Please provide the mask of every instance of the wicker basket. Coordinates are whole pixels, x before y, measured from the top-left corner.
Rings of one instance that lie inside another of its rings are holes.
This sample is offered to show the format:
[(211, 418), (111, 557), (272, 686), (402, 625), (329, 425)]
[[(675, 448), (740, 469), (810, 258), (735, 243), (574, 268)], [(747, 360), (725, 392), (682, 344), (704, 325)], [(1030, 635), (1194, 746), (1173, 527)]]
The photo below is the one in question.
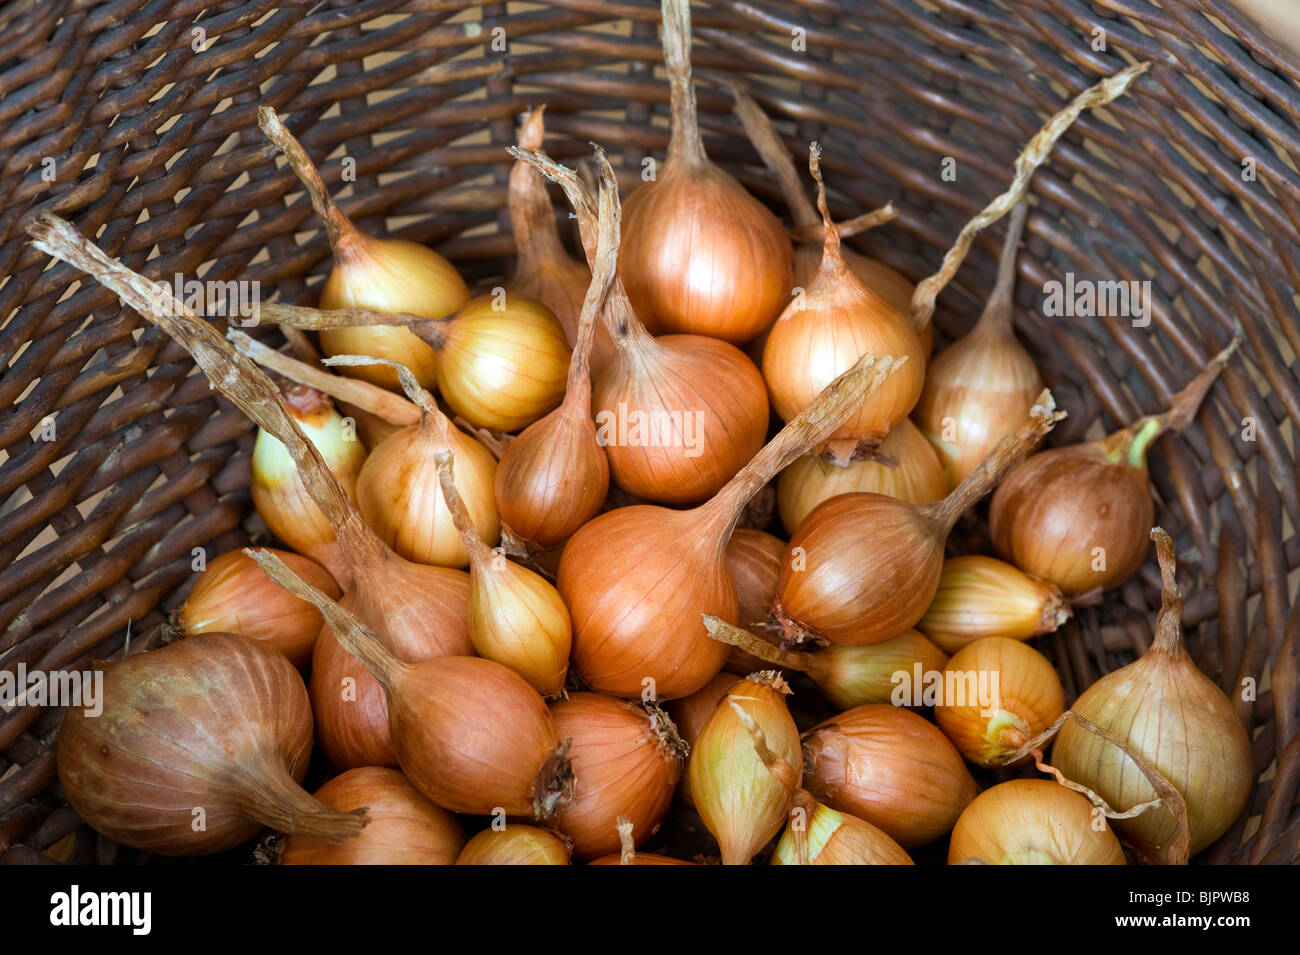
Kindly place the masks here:
[[(192, 581), (191, 549), (227, 550), (262, 532), (247, 491), (252, 425), (210, 390), (182, 350), (100, 288), (27, 246), (22, 223), (34, 210), (58, 211), (131, 267), (157, 278), (252, 279), (287, 301), (310, 303), (329, 262), (326, 241), (294, 179), (256, 129), (256, 105), (274, 105), (320, 163), (355, 157), (357, 178), (340, 203), (363, 227), (430, 243), (458, 263), (469, 280), (495, 285), (514, 250), (503, 212), (508, 145), (521, 110), (545, 101), (554, 156), (580, 157), (598, 140), (634, 179), (643, 156), (665, 151), (667, 103), (654, 0), (471, 4), (438, 0), (178, 0), (174, 3), (19, 0), (0, 9), (0, 190), (6, 198), (0, 217), (0, 503), (0, 667), (75, 668), (147, 643)], [(743, 137), (719, 78), (742, 75), (796, 150), (819, 138), (837, 215), (850, 215), (895, 199), (899, 220), (852, 241), (916, 279), (930, 273), (962, 224), (1004, 185), (1019, 147), (1067, 97), (1138, 58), (1156, 63), (1126, 99), (1077, 123), (1036, 178), (1020, 269), (1017, 326), (1069, 416), (1051, 440), (1071, 442), (1158, 409), (1240, 326), (1245, 341), (1190, 429), (1161, 443), (1153, 462), (1159, 520), (1179, 541), (1190, 651), (1238, 704), (1253, 738), (1257, 781), (1244, 817), (1200, 859), (1210, 862), (1293, 863), (1300, 854), (1300, 613), (1287, 580), (1300, 555), (1296, 490), (1300, 257), (1300, 73), (1281, 47), (1224, 0), (713, 0), (694, 9), (700, 112), (710, 155), (779, 208), (779, 193)], [(51, 749), (62, 713), (21, 706), (0, 717), (0, 861), (130, 861), (140, 858), (88, 830), (61, 798)], [(1146, 648), (1160, 592), (1153, 560), (1139, 576), (1042, 643), (1061, 670), (1068, 698)], [(1083, 277), (1152, 280), (1155, 303), (1152, 323), (1043, 318), (1040, 288), (1069, 271)], [(993, 281), (998, 230), (982, 239), (937, 313), (941, 339), (968, 328)], [(1257, 700), (1241, 701), (1244, 678), (1257, 685)]]

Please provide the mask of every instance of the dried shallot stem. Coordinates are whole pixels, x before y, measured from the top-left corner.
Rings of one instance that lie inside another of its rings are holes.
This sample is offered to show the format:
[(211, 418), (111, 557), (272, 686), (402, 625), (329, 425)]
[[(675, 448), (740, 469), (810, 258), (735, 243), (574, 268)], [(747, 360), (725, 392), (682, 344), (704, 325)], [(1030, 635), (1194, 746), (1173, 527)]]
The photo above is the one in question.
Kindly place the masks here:
[(324, 223), (331, 248), (337, 248), (340, 239), (356, 231), (352, 224), (336, 205), (325, 186), (316, 167), (300, 143), (283, 124), (274, 109), (262, 105), (258, 110), (259, 126), (265, 135), (284, 153), (291, 168), (305, 188), (314, 209)]
[(634, 825), (628, 815), (618, 815), (617, 820), (617, 830), (620, 841), (620, 865), (635, 865), (635, 858)]
[(1150, 62), (1143, 62), (1127, 68), (1101, 81), (1083, 92), (1063, 109), (1048, 120), (1017, 158), (1013, 181), (1007, 190), (993, 200), (962, 229), (952, 248), (946, 253), (939, 271), (917, 285), (911, 307), (913, 326), (922, 332), (932, 320), (938, 295), (952, 279), (964, 260), (976, 235), (1012, 209), (1023, 196), (1036, 169), (1044, 163), (1059, 139), (1086, 109), (1108, 104), (1127, 91), (1131, 84), (1151, 66)]
[(355, 566), (366, 560), (377, 561), (390, 554), (343, 491), (316, 447), (308, 440), (281, 401), (278, 388), (262, 370), (238, 352), (212, 326), (174, 296), (166, 283), (154, 283), (108, 256), (67, 222), (50, 213), (42, 213), (27, 225), (35, 247), (82, 270), (178, 342), (192, 356), (213, 387), (228, 397), (241, 411), (285, 446), (307, 491), (332, 526), (346, 559)]
[(316, 389), (341, 402), (345, 402), (395, 425), (404, 426), (416, 423), (420, 420), (421, 410), (409, 400), (364, 380), (348, 378), (331, 374), (317, 367), (274, 350), (238, 330), (232, 328), (227, 330), (226, 337), (239, 352), (259, 365), (293, 382)]

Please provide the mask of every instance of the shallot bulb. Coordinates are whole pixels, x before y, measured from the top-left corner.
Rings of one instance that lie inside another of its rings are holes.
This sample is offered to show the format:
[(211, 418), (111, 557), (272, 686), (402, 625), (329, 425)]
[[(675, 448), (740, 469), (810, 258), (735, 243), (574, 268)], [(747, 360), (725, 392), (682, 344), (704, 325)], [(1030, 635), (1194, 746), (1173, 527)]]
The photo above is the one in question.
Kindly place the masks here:
[(165, 855), (194, 856), (218, 852), (246, 842), (264, 827), (332, 842), (358, 835), (367, 821), (363, 808), (343, 813), (308, 795), (299, 785), (306, 773), (312, 745), (312, 715), (301, 677), (282, 654), (235, 634), (206, 633), (116, 662), (103, 671), (102, 712), (70, 707), (60, 730), (56, 754), (59, 780), (71, 806), (91, 826), (119, 843)]
[(666, 161), (653, 179), (642, 184), (628, 199), (626, 238), (619, 271), (636, 311), (649, 316), (666, 332), (709, 336), (740, 344), (760, 334), (773, 322), (791, 292), (792, 245), (779, 220), (727, 173), (708, 160), (699, 131), (691, 72), (691, 24), (689, 0), (662, 0), (663, 44), (671, 94), (672, 132)]
[(1152, 488), (1145, 458), (1153, 442), (1167, 430), (1180, 431), (1190, 423), (1205, 395), (1238, 343), (1236, 338), (1176, 396), (1165, 413), (1148, 416), (1098, 441), (1050, 449), (1031, 456), (1010, 473), (992, 498), (988, 520), (994, 543), (1001, 555), (1025, 571), (1054, 584), (1069, 597), (1121, 585), (1141, 566), (1149, 547), (1148, 532), (1153, 520)]
[[(325, 226), (335, 263), (321, 293), (320, 308), (333, 310), (354, 307), (383, 312), (412, 313), (435, 319), (452, 314), (470, 298), (467, 286), (453, 267), (440, 255), (417, 243), (396, 239), (376, 239), (360, 231), (336, 206), (301, 144), (288, 132), (272, 108), (260, 107), (257, 114), (262, 131), (285, 155), (291, 168), (302, 182), (316, 212)], [(434, 351), (406, 328), (398, 326), (341, 327), (320, 332), (321, 345), (327, 354), (361, 354), (401, 362), (409, 367), (424, 387), (434, 387), (438, 360)], [(398, 385), (396, 374), (384, 366), (354, 366), (346, 372), (396, 391)]]
[(439, 805), (455, 812), (486, 815), (502, 812), (506, 815), (549, 820), (572, 800), (572, 772), (553, 719), (538, 693), (508, 667), (476, 657), (442, 656), (407, 664), (396, 658), (360, 619), (297, 577), (271, 553), (249, 551), (273, 580), (317, 607), (344, 647), (362, 661), (383, 687), (387, 696), (391, 737), (401, 771), (419, 791)]
[(438, 453), (439, 480), (455, 526), (470, 554), (469, 632), (475, 648), (481, 656), (509, 667), (543, 695), (555, 695), (563, 689), (572, 639), (572, 629), (568, 611), (557, 590), (540, 575), (493, 552), (478, 537), (454, 482), (452, 455), (445, 451)]
[(599, 857), (620, 848), (617, 825), (620, 816), (631, 820), (641, 843), (656, 832), (668, 812), (687, 749), (667, 715), (653, 704), (642, 705), (582, 691), (551, 705), (560, 737), (570, 741), (569, 755), (575, 775), (574, 804), (557, 819), (558, 829), (572, 841), (574, 853), (579, 858)]
[[(297, 667), (308, 664), (323, 622), (315, 608), (272, 584), (254, 562), (240, 551), (230, 551), (212, 560), (198, 577), (176, 616), (176, 628), (183, 637), (208, 632), (236, 633), (267, 645), (285, 655)], [(342, 594), (327, 570), (309, 559), (287, 551), (276, 551), (277, 555), (297, 573), (333, 599)]]
[(300, 835), (290, 835), (286, 841), (279, 863), (286, 865), (448, 865), (454, 862), (465, 843), (465, 837), (456, 818), (424, 797), (396, 770), (376, 767), (363, 767), (348, 771), (330, 780), (316, 792), (315, 799), (337, 810), (348, 812), (366, 806), (370, 821), (359, 837), (336, 845)]
[(560, 559), (557, 584), (572, 615), (574, 627), (574, 663), (590, 687), (612, 695), (637, 696), (647, 689), (664, 699), (694, 693), (721, 669), (728, 653), (725, 646), (710, 640), (701, 619), (707, 613), (735, 623), (738, 612), (736, 585), (725, 563), (725, 547), (746, 502), (789, 461), (823, 439), (864, 394), (868, 394), (897, 367), (893, 359), (866, 357), (835, 382), (776, 437), (708, 503), (687, 512), (642, 505), (609, 510), (582, 527), (567, 543)]
[[(1162, 603), (1151, 648), (1139, 660), (1100, 678), (1078, 698), (1071, 710), (1111, 733), (1147, 759), (1185, 800), (1191, 855), (1198, 853), (1224, 834), (1245, 808), (1254, 778), (1251, 743), (1234, 707), (1218, 686), (1200, 671), (1184, 647), (1182, 635), (1182, 596), (1177, 584), (1174, 542), (1162, 528), (1154, 528), (1150, 534), (1156, 544), (1163, 584)], [(1096, 734), (1068, 722), (1059, 732), (1052, 753), (1054, 766), (1069, 779), (1090, 788), (1119, 813), (1158, 798), (1142, 769), (1124, 752)], [(1116, 830), (1147, 859), (1166, 859), (1178, 832), (1178, 823), (1168, 807), (1158, 804), (1133, 817), (1113, 820)]]
[(691, 753), (688, 769), (695, 806), (708, 829), (718, 841), (724, 865), (745, 865), (780, 830), (786, 819), (791, 800), (790, 783), (772, 775), (751, 741), (751, 723), (757, 726), (773, 754), (791, 768), (801, 765), (799, 733), (783, 699), (789, 689), (776, 672), (759, 672), (736, 683), (702, 729)]
[(1083, 796), (1047, 779), (1014, 779), (995, 786), (978, 795), (957, 819), (949, 842), (948, 859), (950, 865), (973, 861), (993, 865), (1126, 865), (1122, 846), (1104, 819)]
[(843, 493), (864, 492), (881, 494), (920, 506), (936, 503), (946, 495), (947, 489), (942, 466), (933, 447), (909, 419), (904, 418), (894, 426), (875, 452), (865, 459), (842, 464), (824, 456), (802, 456), (783, 471), (777, 482), (777, 499), (780, 516), (788, 533), (793, 534), (807, 514), (824, 501)]
[(823, 502), (801, 522), (788, 547), (773, 616), (789, 635), (813, 634), (836, 643), (863, 645), (884, 641), (919, 623), (931, 602), (940, 582), (946, 538), (959, 516), (1037, 445), (1062, 414), (1055, 413), (1051, 394), (1045, 391), (1017, 435), (1005, 438), (975, 471), (943, 501), (921, 508), (880, 494), (846, 493)]
[[(912, 859), (898, 843), (879, 828), (854, 816), (839, 812), (814, 800), (805, 792), (796, 797), (796, 806), (791, 812), (791, 821), (784, 831), (771, 860), (772, 865), (914, 865)], [(806, 841), (807, 859), (800, 858), (799, 844), (801, 832)]]
[(810, 154), (810, 167), (818, 185), (818, 205), (825, 223), (824, 254), (820, 270), (804, 295), (791, 301), (772, 328), (763, 355), (763, 374), (776, 412), (783, 420), (791, 420), (826, 384), (867, 353), (906, 356), (909, 361), (889, 383), (871, 396), (830, 436), (823, 450), (845, 464), (861, 449), (874, 449), (912, 409), (921, 391), (925, 370), (923, 346), (906, 317), (864, 284), (850, 271), (841, 254), (839, 233), (831, 221), (819, 166), (820, 147), (814, 142)]
[[(588, 361), (597, 325), (616, 274), (620, 222), (617, 202), (609, 187), (601, 187), (599, 237), (595, 273), (582, 306), (565, 395), (560, 407), (524, 430), (505, 449), (496, 472), (495, 497), (502, 520), (506, 547), (516, 551), (545, 550), (563, 541), (600, 511), (609, 490), (609, 464), (591, 416), (591, 390)], [(525, 162), (519, 166), (536, 176)]]
[[(670, 335), (653, 339), (633, 310), (621, 280), (614, 281), (603, 316), (615, 344), (615, 353), (594, 383), (591, 402), (597, 428), (597, 441), (606, 449), (612, 480), (625, 491), (644, 499), (670, 505), (696, 504), (715, 494), (761, 447), (769, 421), (766, 391), (760, 372), (738, 348), (717, 339), (696, 335)], [(574, 172), (538, 154), (512, 149), (510, 153), (531, 163), (563, 187), (576, 212), (589, 262), (595, 263), (598, 246), (598, 217), (595, 204)], [(603, 180), (617, 196), (613, 173), (602, 151), (597, 150)]]
[(1004, 436), (1014, 433), (1043, 389), (1043, 379), (1030, 355), (1018, 342), (1012, 328), (1013, 294), (1017, 249), (1029, 207), (1022, 203), (1011, 214), (996, 285), (975, 328), (938, 354), (927, 369), (924, 388), (912, 416), (935, 448), (944, 466), (948, 489), (955, 487), (970, 474)]
[(804, 785), (815, 798), (835, 809), (871, 823), (895, 839), (904, 849), (926, 844), (947, 833), (976, 794), (976, 785), (957, 751), (938, 728), (911, 711), (884, 703), (856, 707), (820, 724), (805, 735), (803, 743)]
[[(250, 488), (254, 506), (270, 531), (294, 550), (322, 565), (344, 586), (351, 584), (351, 570), (347, 560), (340, 552), (333, 525), (312, 499), (300, 478), (293, 458), (275, 436), (259, 428), (252, 455)], [(294, 386), (281, 394), (286, 412), (316, 448), (349, 500), (355, 500), (357, 481), (368, 455), (355, 432), (324, 395), (311, 389)]]
[(551, 832), (534, 826), (507, 824), (502, 829), (490, 828), (482, 831), (471, 838), (455, 861), (455, 865), (570, 865), (570, 849), (563, 839)]
[(982, 637), (1000, 637), (1021, 640), (1054, 632), (1072, 616), (1072, 608), (1055, 585), (1037, 579), (1002, 561), (981, 555), (967, 555), (944, 560), (938, 590), (917, 628), (945, 651), (952, 653)]

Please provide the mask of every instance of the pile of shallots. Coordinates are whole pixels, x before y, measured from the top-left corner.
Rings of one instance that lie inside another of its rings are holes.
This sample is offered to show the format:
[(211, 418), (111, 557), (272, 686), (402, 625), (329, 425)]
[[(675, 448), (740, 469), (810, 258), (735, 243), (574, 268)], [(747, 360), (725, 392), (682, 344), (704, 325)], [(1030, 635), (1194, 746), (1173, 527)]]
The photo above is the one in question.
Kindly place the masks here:
[[(365, 234), (340, 211), (306, 153), (270, 108), (259, 113), (325, 227), (334, 261), (316, 307), (262, 304), (259, 320), (283, 327), (292, 355), (232, 328), (227, 336), (48, 214), (31, 225), (38, 246), (86, 271), (186, 347), (209, 380), (259, 426), (250, 476), (254, 507), (277, 543), (219, 555), (196, 578), (161, 647), (108, 665), (102, 716), (70, 710), (58, 741), (58, 772), (69, 803), (97, 830), (124, 844), (167, 855), (210, 854), (277, 831), (284, 863), (641, 863), (911, 864), (910, 851), (947, 838), (949, 862), (1107, 864), (1184, 861), (1222, 835), (1243, 810), (1252, 779), (1248, 738), (1232, 704), (1184, 652), (1172, 540), (1155, 528), (1146, 457), (1156, 437), (1187, 424), (1231, 350), (1213, 359), (1169, 407), (1096, 442), (1037, 450), (1061, 413), (1013, 328), (1013, 292), (1030, 176), (1081, 111), (1119, 97), (1146, 65), (1119, 72), (1069, 103), (1026, 148), (1011, 185), (961, 232), (938, 273), (916, 287), (892, 268), (842, 247), (842, 238), (891, 218), (891, 208), (840, 225), (831, 220), (817, 143), (808, 154), (815, 205), (782, 140), (744, 90), (735, 91), (743, 127), (788, 197), (790, 227), (708, 158), (696, 117), (688, 0), (663, 0), (663, 39), (673, 126), (666, 161), (621, 204), (615, 173), (598, 147), (587, 178), (545, 155), (542, 108), (525, 116), (508, 193), (518, 257), (508, 281), (475, 297), (450, 262), (414, 242)], [(1085, 690), (1069, 711), (1054, 665), (1030, 644), (1133, 576), (1155, 539), (1165, 589), (1151, 651)], [(998, 281), (975, 328), (931, 358), (931, 314), (979, 230), (1010, 213)], [(954, 553), (948, 534), (990, 492), (986, 553)], [(705, 828), (717, 843), (690, 860), (664, 854), (668, 829)], [(750, 501), (772, 482), (786, 540), (750, 526)], [(565, 249), (546, 179), (559, 183), (576, 222), (582, 261)], [(818, 698), (823, 719), (795, 721), (790, 682)], [(989, 768), (1015, 765), (1023, 777), (982, 788)], [(312, 759), (325, 782), (312, 795), (301, 787)]]

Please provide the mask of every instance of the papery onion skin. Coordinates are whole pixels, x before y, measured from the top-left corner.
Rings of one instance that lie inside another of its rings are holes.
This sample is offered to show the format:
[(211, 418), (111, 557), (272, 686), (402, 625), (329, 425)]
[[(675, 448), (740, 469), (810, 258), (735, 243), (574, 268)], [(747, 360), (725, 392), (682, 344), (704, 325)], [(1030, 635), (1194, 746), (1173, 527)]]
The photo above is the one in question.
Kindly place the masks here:
[(560, 743), (555, 723), (542, 699), (528, 683), (507, 667), (476, 657), (455, 656), (417, 662), (403, 675), (398, 693), (389, 698), (390, 728), (400, 767), (415, 786), (436, 803), (453, 811), (488, 816), (502, 809), (507, 816), (534, 817), (535, 784), (545, 762), (552, 757)]
[(71, 807), (95, 829), (119, 843), (169, 856), (198, 856), (229, 849), (254, 837), (265, 825), (334, 838), (358, 833), (364, 821), (335, 811), (313, 799), (298, 786), (307, 771), (312, 742), (312, 715), (301, 677), (283, 655), (247, 638), (231, 634), (206, 633), (116, 662), (103, 671), (100, 713), (90, 716), (84, 707), (70, 707), (59, 734), (56, 757), (60, 782)]
[[(254, 506), (271, 532), (295, 551), (324, 566), (342, 587), (349, 587), (352, 575), (340, 552), (333, 527), (308, 494), (287, 451), (278, 440), (259, 428), (253, 451), (250, 489)], [(308, 438), (319, 451), (347, 497), (355, 501), (357, 480), (367, 458), (366, 449), (331, 403), (318, 393), (303, 389), (294, 389), (284, 395), (286, 408)]]
[(774, 671), (751, 674), (733, 687), (700, 732), (691, 753), (688, 772), (696, 809), (709, 830), (719, 842), (723, 865), (745, 865), (779, 831), (785, 822), (792, 795), (784, 783), (772, 774), (755, 751), (750, 733), (732, 708), (732, 704), (742, 707), (763, 733), (772, 752), (797, 772), (801, 756), (798, 730), (783, 700), (788, 688)]
[(468, 302), (439, 331), (444, 337), (437, 368), (438, 388), (449, 407), (476, 427), (513, 432), (527, 426), (557, 406), (564, 396), (570, 351), (562, 326), (548, 307), (517, 295), (483, 295)]
[(1049, 449), (1033, 455), (1011, 472), (994, 493), (990, 507), (990, 529), (998, 553), (1021, 569), (1056, 585), (1068, 596), (1117, 586), (1137, 572), (1149, 550), (1148, 532), (1155, 514), (1147, 470), (1111, 461), (1094, 443)]
[(503, 529), (514, 539), (541, 551), (559, 544), (599, 513), (609, 491), (609, 465), (605, 450), (597, 443), (590, 418), (585, 409), (575, 405), (573, 414), (566, 413), (568, 405), (524, 431), (508, 445), (495, 471), (494, 494)]
[(910, 420), (905, 417), (893, 427), (878, 448), (879, 453), (897, 460), (896, 468), (874, 460), (855, 461), (843, 466), (823, 457), (803, 456), (783, 471), (777, 483), (778, 509), (787, 532), (793, 534), (806, 515), (824, 501), (841, 493), (861, 492), (878, 493), (921, 506), (937, 502), (946, 495), (946, 487), (943, 469), (935, 450)]
[[(839, 812), (821, 803), (815, 803), (815, 807), (807, 819), (800, 822), (807, 827), (809, 865), (914, 865), (913, 860), (901, 846), (880, 829), (851, 815)], [(771, 865), (794, 865), (801, 864), (791, 826), (787, 826), (770, 861)]]
[[(1004, 765), (1010, 755), (1049, 727), (1065, 711), (1063, 685), (1049, 661), (1040, 652), (1019, 641), (1000, 637), (988, 637), (979, 639), (958, 651), (945, 666), (942, 697), (935, 708), (936, 723), (967, 760), (986, 767)], [(979, 680), (983, 679), (990, 690), (996, 674), (996, 700), (980, 700)]]
[(563, 840), (552, 833), (538, 827), (508, 823), (503, 829), (485, 829), (471, 838), (455, 861), (455, 865), (570, 865), (570, 852)]
[[(880, 494), (850, 493), (831, 498), (814, 509), (800, 524), (789, 544), (779, 587), (779, 611), (816, 634), (838, 644), (861, 645), (882, 642), (915, 625), (924, 614), (937, 587), (943, 563), (942, 543), (933, 541), (933, 529), (914, 507)], [(853, 600), (834, 601), (833, 594), (845, 592), (852, 586)], [(870, 527), (870, 534), (848, 534), (848, 527)], [(837, 560), (823, 563), (816, 556), (830, 551)], [(861, 573), (863, 565), (879, 570), (866, 579)], [(862, 560), (854, 560), (851, 547), (862, 550)], [(807, 555), (803, 565), (797, 559), (800, 553)], [(917, 541), (929, 541), (931, 546), (920, 546)]]
[[(995, 786), (977, 796), (958, 819), (952, 833), (948, 854), (949, 865), (973, 861), (994, 865), (1037, 864), (1068, 865), (1126, 865), (1126, 860), (1120, 843), (1103, 818), (1085, 797), (1048, 779), (1013, 779)], [(1093, 827), (1100, 820), (1100, 830)]]
[(1006, 562), (978, 554), (945, 559), (938, 589), (932, 602), (916, 628), (950, 654), (982, 637), (1003, 637), (1022, 640), (1056, 631), (1073, 613), (1056, 585), (1034, 578)]
[[(1191, 856), (1201, 852), (1229, 829), (1247, 805), (1255, 775), (1250, 740), (1233, 705), (1216, 684), (1201, 672), (1182, 644), (1182, 598), (1175, 583), (1173, 541), (1158, 527), (1154, 531), (1165, 588), (1152, 647), (1140, 659), (1095, 681), (1070, 709), (1116, 736), (1142, 755), (1186, 800)], [(1115, 811), (1122, 812), (1158, 797), (1138, 765), (1115, 745), (1069, 721), (1055, 738), (1051, 763), (1068, 778), (1091, 788)], [(1178, 834), (1177, 820), (1162, 803), (1130, 819), (1114, 819), (1115, 830), (1149, 859), (1164, 859)]]
[(873, 397), (835, 431), (827, 442), (839, 442), (847, 447), (879, 445), (894, 425), (911, 412), (922, 389), (925, 365), (922, 344), (906, 319), (846, 270), (828, 272), (808, 289), (804, 297), (791, 303), (773, 325), (763, 355), (762, 370), (776, 414), (789, 421), (828, 384), (864, 354), (907, 356), (908, 360)]
[[(309, 687), (319, 746), (333, 765), (342, 770), (364, 766), (397, 766), (397, 757), (390, 737), (386, 697), (382, 687), (366, 668), (340, 644), (326, 624), (315, 646)], [(399, 659), (409, 662), (445, 655), (470, 655), (474, 652), (468, 629), (470, 580), (464, 571), (415, 565), (417, 577), (423, 580), (424, 608), (435, 607), (435, 613), (418, 621), (404, 619), (401, 596), (379, 586), (349, 591), (339, 603), (365, 620), (375, 620), (376, 631)]]
[[(732, 673), (722, 672), (709, 681), (705, 686), (690, 695), (670, 702), (667, 709), (677, 728), (678, 734), (688, 747), (693, 747), (700, 732), (711, 717), (719, 704), (741, 677)], [(677, 796), (685, 805), (693, 807), (694, 801), (690, 789), (689, 773), (683, 772), (677, 788)]]
[[(859, 280), (889, 304), (895, 311), (904, 316), (910, 315), (911, 301), (915, 288), (914, 284), (896, 269), (878, 260), (861, 254), (850, 248), (842, 247), (841, 252), (846, 264)], [(795, 246), (794, 285), (806, 289), (814, 282), (821, 265), (824, 250), (821, 242), (801, 242)], [(812, 221), (818, 221), (814, 212)]]
[(356, 482), (356, 498), (362, 514), (379, 538), (408, 560), (418, 563), (450, 567), (466, 567), (470, 556), (455, 528), (439, 485), (436, 458), (437, 450), (450, 446), (455, 460), (456, 486), (485, 545), (495, 545), (501, 531), (494, 490), (497, 461), (483, 445), (444, 420), (442, 429), (426, 417), (421, 423), (400, 429), (372, 451)]
[(316, 792), (315, 798), (337, 810), (348, 811), (367, 806), (371, 821), (358, 838), (335, 845), (300, 836), (288, 836), (280, 860), (282, 865), (449, 865), (455, 861), (465, 843), (465, 837), (456, 818), (421, 795), (398, 771), (377, 767), (361, 767), (346, 772), (330, 780)]
[(573, 842), (573, 853), (578, 859), (602, 856), (621, 847), (617, 826), (620, 815), (631, 820), (638, 844), (655, 834), (667, 813), (681, 773), (685, 749), (670, 722), (657, 724), (651, 714), (634, 704), (595, 693), (578, 692), (551, 706), (560, 738), (572, 740), (569, 753), (575, 776), (575, 803), (557, 819), (558, 828)]
[[(737, 585), (740, 626), (761, 632), (775, 596), (786, 544), (778, 538), (758, 529), (740, 528), (733, 532), (726, 550), (726, 565)], [(756, 657), (737, 648), (732, 648), (725, 667), (733, 672), (742, 675), (767, 668), (768, 664)]]
[(706, 335), (738, 344), (753, 338), (770, 326), (787, 300), (792, 286), (793, 247), (778, 219), (728, 174), (706, 159), (674, 162), (670, 159), (661, 167), (656, 181), (641, 184), (626, 200), (624, 251), (620, 263), (620, 275), (637, 312), (649, 316), (668, 333)]
[(599, 442), (607, 452), (612, 480), (622, 489), (647, 500), (677, 506), (698, 503), (714, 495), (762, 447), (769, 421), (766, 391), (761, 373), (743, 353), (725, 342), (700, 336), (671, 335), (619, 349), (595, 382), (591, 403)]
[[(271, 582), (252, 559), (237, 550), (222, 554), (212, 560), (198, 578), (177, 615), (177, 627), (186, 636), (207, 632), (237, 633), (275, 649), (300, 668), (308, 663), (322, 626), (321, 615), (312, 605), (289, 594)], [(276, 551), (277, 555), (299, 575), (335, 600), (342, 594), (328, 571), (309, 559), (287, 551)]]
[[(452, 314), (469, 300), (468, 288), (454, 268), (442, 256), (419, 244), (399, 239), (375, 239), (354, 229), (341, 235), (335, 247), (335, 265), (322, 290), (319, 307), (328, 310), (356, 307), (385, 312), (404, 312), (436, 319)], [(366, 326), (325, 330), (320, 333), (321, 346), (326, 355), (359, 354), (401, 362), (411, 369), (424, 388), (435, 387), (438, 358), (433, 349), (404, 326)], [(396, 391), (400, 388), (395, 371), (383, 366), (350, 366), (342, 372)]]
[(906, 849), (926, 844), (949, 832), (961, 812), (975, 796), (976, 786), (960, 755), (937, 727), (911, 711), (883, 703), (857, 707), (822, 723), (805, 735), (803, 745), (804, 785), (814, 797), (830, 807), (855, 816), (880, 828)]
[[(645, 679), (653, 680), (653, 693), (662, 700), (693, 694), (721, 670), (728, 653), (727, 646), (712, 641), (699, 621), (705, 612), (735, 622), (738, 610), (735, 584), (724, 565), (718, 541), (699, 536), (699, 516), (689, 511), (674, 512), (640, 505), (608, 511), (585, 525), (565, 544), (556, 584), (571, 614), (574, 630), (572, 661), (592, 689), (615, 696), (636, 697), (643, 693)], [(647, 583), (645, 555), (649, 553), (661, 562), (666, 574)], [(700, 574), (697, 569), (707, 560), (720, 568), (715, 574)], [(626, 546), (635, 537), (638, 547)]]
[(941, 671), (948, 661), (948, 655), (915, 630), (908, 630), (886, 641), (866, 646), (834, 645), (813, 655), (815, 665), (806, 669), (829, 700), (838, 708), (847, 709), (866, 704), (890, 702), (895, 686), (894, 675), (900, 671), (911, 673), (919, 663), (923, 672)]

